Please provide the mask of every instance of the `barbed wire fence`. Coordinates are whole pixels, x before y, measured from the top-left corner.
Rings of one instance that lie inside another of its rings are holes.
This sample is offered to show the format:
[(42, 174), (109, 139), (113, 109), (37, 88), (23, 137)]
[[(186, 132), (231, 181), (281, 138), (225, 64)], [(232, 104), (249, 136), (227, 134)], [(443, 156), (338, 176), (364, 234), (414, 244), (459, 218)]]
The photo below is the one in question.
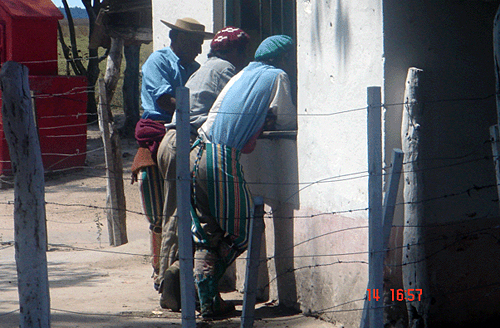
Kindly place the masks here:
[[(341, 259), (353, 256), (368, 256), (371, 251), (336, 252), (320, 254), (300, 255), (286, 255), (289, 251), (317, 240), (349, 231), (360, 230), (365, 230), (369, 228), (368, 224), (361, 226), (355, 226), (323, 232), (317, 235), (295, 242), (292, 247), (271, 256), (265, 256), (261, 261), (261, 265), (276, 259), (289, 257), (293, 259), (305, 258), (316, 259), (320, 258), (327, 259), (325, 263), (315, 263), (291, 268), (272, 277), (264, 288), (269, 288), (270, 284), (282, 276), (292, 274), (301, 271), (311, 271), (338, 265), (368, 265), (368, 261), (364, 260)], [(424, 158), (423, 161), (427, 163), (420, 171), (425, 172), (447, 168), (465, 166), (489, 161), (493, 167), (493, 155), (486, 155), (486, 147), (491, 147), (492, 139), (484, 139), (471, 150), (452, 157), (444, 157)], [(473, 236), (483, 235), (499, 240), (500, 224), (492, 224), (487, 226), (465, 232), (457, 230), (448, 235), (425, 240), (424, 244), (443, 243), (445, 244), (418, 261), (423, 261), (436, 256), (454, 246), (463, 239)], [(334, 209), (307, 215), (280, 217), (271, 212), (265, 213), (264, 220), (313, 220), (323, 218), (335, 220), (336, 216), (358, 213), (368, 213), (369, 207), (351, 208)], [(294, 183), (257, 183), (268, 185), (277, 185), (294, 184), (299, 192), (320, 184), (333, 184), (344, 181), (366, 179), (370, 176), (368, 171), (359, 171), (328, 177), (322, 177), (314, 181), (305, 181)], [(497, 183), (481, 185), (475, 184), (461, 190), (448, 192), (421, 200), (421, 203), (435, 202), (462, 196), (470, 196), (476, 192), (491, 190), (491, 194), (495, 193), (498, 187)], [(95, 177), (103, 180), (103, 186), (107, 178), (105, 174), (105, 163), (94, 166), (83, 166), (52, 170), (46, 169), (51, 173), (67, 173), (79, 178)], [(308, 314), (320, 316), (326, 314), (331, 314), (364, 310), (362, 304), (366, 299), (366, 295), (360, 295), (351, 300), (313, 311)], [(52, 246), (65, 247), (69, 249), (118, 254), (135, 257), (149, 257), (151, 254), (125, 252), (109, 249), (81, 247), (67, 244), (48, 244)], [(67, 208), (86, 208), (98, 212), (106, 211), (111, 208), (96, 205), (46, 201), (46, 207), (56, 206)], [(338, 115), (346, 115), (357, 112), (366, 111), (366, 106), (327, 113), (320, 113), (296, 114), (303, 117), (332, 117)], [(500, 289), (500, 278), (499, 281), (454, 291), (448, 293), (466, 293), (472, 289), (479, 290), (485, 290), (484, 295), (491, 294), (496, 290)], [(75, 100), (67, 96), (91, 92), (86, 89), (77, 89), (66, 93), (43, 94), (34, 95), (34, 99), (57, 98)], [(496, 96), (493, 94), (484, 96), (433, 100), (424, 103), (466, 102), (483, 101)], [(463, 225), (464, 221), (437, 223), (414, 226), (402, 225), (392, 225), (393, 228), (421, 228), (450, 227)], [(47, 153), (41, 155), (55, 155), (63, 157), (80, 156), (104, 151), (103, 146), (81, 153), (69, 154)], [(497, 212), (488, 216), (470, 218), (468, 222), (481, 221), (488, 221), (498, 217)], [(0, 252), (15, 246), (13, 240), (1, 240), (0, 245)], [(385, 110), (398, 110), (406, 103), (382, 104)], [(384, 253), (401, 250), (409, 245), (399, 245), (382, 249)], [(385, 265), (394, 268), (408, 266), (416, 261), (406, 262), (402, 260), (401, 263)], [(145, 212), (126, 209), (121, 209), (128, 213), (145, 216)], [(39, 119), (65, 118), (65, 115), (51, 116), (45, 116), (41, 114)], [(0, 201), (0, 204), (14, 207), (15, 200)], [(67, 223), (77, 225), (93, 222), (92, 217), (77, 223)], [(391, 167), (384, 167), (382, 177), (386, 177)], [(73, 125), (60, 125), (49, 129), (69, 128)], [(6, 220), (13, 215), (2, 213), (0, 219)], [(391, 307), (396, 302), (393, 300), (381, 308)], [(48, 217), (46, 222), (64, 223)], [(11, 312), (0, 314), (0, 317), (19, 311), (15, 310)], [(395, 205), (399, 207), (410, 203), (400, 202)], [(130, 182), (130, 178), (124, 178), (124, 182)], [(432, 295), (423, 295), (423, 299)], [(432, 162), (440, 162), (436, 166)], [(3, 183), (10, 183), (6, 179)], [(251, 186), (255, 182), (249, 181)], [(401, 174), (407, 173), (404, 169)], [(409, 163), (405, 162), (402, 167)], [(52, 309), (58, 311), (66, 310)]]

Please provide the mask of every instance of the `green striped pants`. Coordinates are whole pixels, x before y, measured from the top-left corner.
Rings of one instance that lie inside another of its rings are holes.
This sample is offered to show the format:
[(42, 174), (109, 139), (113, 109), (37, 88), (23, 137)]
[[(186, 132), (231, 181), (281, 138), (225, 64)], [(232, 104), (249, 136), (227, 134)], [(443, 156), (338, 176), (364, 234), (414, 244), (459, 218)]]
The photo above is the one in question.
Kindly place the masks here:
[(163, 211), (163, 180), (157, 166), (149, 166), (140, 170), (138, 177), (139, 187), (143, 208), (146, 218), (150, 224), (151, 238), (151, 244), (150, 244), (152, 256), (153, 278), (156, 283), (159, 278), (160, 260), (161, 232)]
[(226, 146), (208, 143), (202, 143), (194, 148), (191, 152), (191, 161), (195, 163), (193, 173), (192, 231), (196, 250), (195, 254), (194, 273), (200, 299), (201, 310), (211, 308), (215, 311), (218, 288), (218, 282), (227, 268), (247, 248), (250, 219), (253, 215), (253, 202), (249, 188), (244, 178), (243, 169), (239, 162), (241, 152)]

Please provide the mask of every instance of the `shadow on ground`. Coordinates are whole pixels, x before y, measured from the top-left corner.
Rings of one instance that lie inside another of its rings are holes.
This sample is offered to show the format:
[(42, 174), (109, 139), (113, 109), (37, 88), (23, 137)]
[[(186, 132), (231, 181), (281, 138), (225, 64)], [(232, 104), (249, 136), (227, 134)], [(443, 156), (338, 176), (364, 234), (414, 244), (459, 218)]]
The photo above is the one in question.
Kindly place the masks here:
[[(159, 309), (158, 311), (144, 312), (124, 312), (116, 314), (97, 314), (63, 311), (52, 309), (51, 318), (51, 327), (56, 328), (80, 327), (105, 328), (139, 328), (181, 327), (182, 323), (181, 314)], [(275, 306), (271, 307), (263, 307), (256, 310), (255, 316), (254, 327), (302, 327), (305, 317), (298, 315), (291, 315), (290, 311)], [(227, 328), (240, 327), (241, 323), (240, 317), (242, 311), (235, 311), (228, 318), (213, 320), (204, 320), (197, 318), (196, 328)], [(19, 313), (17, 312), (5, 314), (0, 313), (0, 328), (17, 327), (19, 319)], [(310, 318), (306, 320), (314, 320)]]

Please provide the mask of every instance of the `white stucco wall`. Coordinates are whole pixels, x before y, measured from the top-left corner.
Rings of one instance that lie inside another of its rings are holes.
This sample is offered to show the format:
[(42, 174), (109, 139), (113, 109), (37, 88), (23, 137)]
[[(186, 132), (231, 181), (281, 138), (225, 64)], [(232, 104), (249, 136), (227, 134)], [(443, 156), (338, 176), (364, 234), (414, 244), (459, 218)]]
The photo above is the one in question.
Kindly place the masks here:
[[(367, 284), (367, 243), (368, 237), (367, 208), (367, 149), (366, 126), (367, 86), (384, 86), (384, 69), (381, 0), (337, 0), (333, 1), (299, 0), (296, 4), (297, 23), (298, 109), (298, 140), (260, 140), (254, 153), (243, 158), (247, 180), (251, 182), (267, 182), (268, 184), (251, 184), (252, 192), (266, 196), (267, 211), (273, 212), (272, 217), (266, 217), (267, 257), (277, 256), (267, 262), (271, 283), (270, 297), (288, 305), (300, 307), (304, 312), (316, 314), (346, 327), (359, 327), (359, 321)], [(214, 2), (203, 0), (178, 3), (153, 1), (153, 32), (154, 48), (159, 49), (168, 43), (168, 28), (160, 22), (160, 18), (174, 22), (179, 17), (193, 17), (212, 29), (214, 17), (221, 16), (212, 12)], [(201, 64), (206, 56), (206, 50), (197, 59)]]
[[(323, 310), (321, 316), (350, 328), (359, 326), (361, 311), (354, 310), (363, 307), (363, 298), (366, 292), (367, 272), (366, 255), (368, 235), (367, 211), (363, 210), (368, 206), (367, 181), (367, 87), (384, 85), (383, 67), (384, 63), (383, 52), (382, 7), (380, 0), (349, 1), (345, 0), (329, 1), (302, 0), (297, 2), (298, 76), (298, 137), (297, 141), (298, 171), (300, 186), (300, 210), (295, 212), (294, 243), (300, 245), (294, 249), (295, 268), (313, 267), (309, 269), (296, 271), (297, 296), (304, 312)], [(339, 254), (334, 256), (305, 257), (312, 254), (326, 255)], [(337, 213), (317, 216), (317, 213)], [(337, 260), (344, 263), (334, 264)]]
[[(168, 36), (170, 29), (160, 21), (164, 20), (175, 25), (176, 20), (180, 18), (190, 17), (195, 19), (204, 25), (206, 31), (213, 32), (214, 28), (214, 24), (213, 20), (214, 14), (214, 1), (210, 0), (198, 0), (194, 1), (152, 1), (153, 39), (153, 50), (157, 50), (169, 45), (170, 41)], [(196, 59), (200, 64), (206, 61), (209, 50), (209, 42), (205, 40), (203, 47), (203, 53), (199, 55)]]
[[(367, 166), (366, 133), (366, 109), (343, 114), (322, 116), (348, 110), (366, 107), (367, 101), (366, 89), (370, 86), (383, 86), (383, 62), (381, 8), (380, 1), (373, 0), (355, 1), (314, 1), (304, 0), (297, 3), (298, 31), (298, 71), (299, 169), (301, 182), (311, 182), (356, 173), (353, 177), (366, 176)], [(310, 207), (320, 211), (335, 211), (360, 208), (365, 208), (367, 204), (367, 178), (361, 178), (332, 183), (321, 183), (302, 190), (300, 194), (301, 207)]]

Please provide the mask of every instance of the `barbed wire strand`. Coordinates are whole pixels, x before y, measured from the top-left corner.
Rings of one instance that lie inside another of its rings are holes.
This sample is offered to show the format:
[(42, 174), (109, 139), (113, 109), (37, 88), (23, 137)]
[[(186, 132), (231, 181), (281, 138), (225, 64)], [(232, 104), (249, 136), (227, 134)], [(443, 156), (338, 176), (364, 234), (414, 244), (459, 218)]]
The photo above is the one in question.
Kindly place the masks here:
[[(498, 184), (489, 184), (491, 185), (478, 186), (474, 186), (461, 191), (446, 194), (428, 198), (417, 201), (396, 202), (395, 206), (411, 205), (424, 203), (458, 196), (468, 194), (470, 197), (471, 191), (479, 191), (485, 189), (489, 189), (498, 187)], [(330, 215), (330, 216), (334, 215), (350, 213), (362, 211), (368, 211), (369, 207), (365, 207), (361, 208), (358, 208), (311, 214), (309, 215), (286, 217), (274, 216), (274, 212), (278, 211), (272, 211), (265, 213), (265, 218), (271, 219), (281, 219), (285, 220), (298, 219), (310, 219), (321, 216)], [(124, 211), (128, 213), (146, 216), (146, 213), (142, 211), (136, 211), (125, 208), (113, 208), (105, 206), (90, 205), (84, 204), (62, 203), (46, 201), (45, 204), (48, 205), (64, 206), (69, 207), (84, 207), (101, 210), (115, 210)], [(15, 201), (0, 201), (0, 204), (7, 205), (15, 205)]]

